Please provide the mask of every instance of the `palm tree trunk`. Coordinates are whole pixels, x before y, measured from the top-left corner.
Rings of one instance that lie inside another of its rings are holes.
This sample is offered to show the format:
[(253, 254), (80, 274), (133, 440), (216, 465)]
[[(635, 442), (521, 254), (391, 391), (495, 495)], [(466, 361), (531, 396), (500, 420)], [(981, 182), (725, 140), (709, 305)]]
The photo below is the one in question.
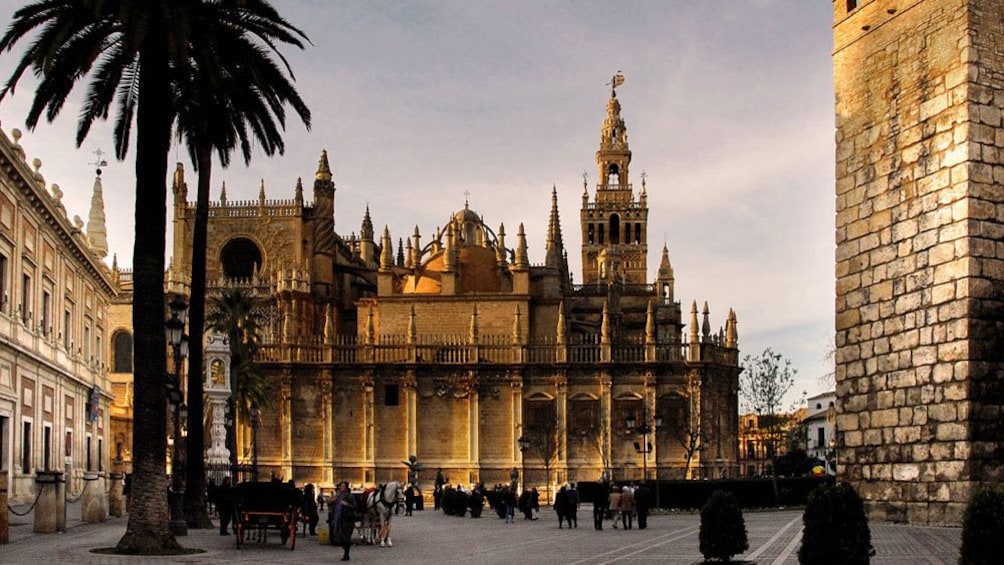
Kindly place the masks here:
[(198, 168), (198, 182), (193, 239), (191, 281), (191, 303), (189, 309), (189, 366), (187, 400), (188, 408), (187, 466), (185, 500), (185, 515), (188, 528), (205, 529), (214, 527), (208, 515), (206, 503), (206, 478), (204, 456), (205, 448), (203, 386), (203, 339), (205, 322), (206, 284), (206, 258), (208, 211), (212, 163), (211, 146), (204, 144), (197, 148)]
[(131, 554), (161, 554), (178, 550), (179, 546), (169, 527), (168, 486), (166, 475), (166, 417), (165, 384), (167, 347), (163, 322), (165, 318), (164, 284), (167, 158), (170, 144), (171, 117), (170, 112), (166, 26), (157, 10), (151, 10), (156, 16), (140, 50), (141, 74), (137, 115), (135, 235), (133, 257), (134, 271), (133, 325), (135, 336), (133, 479), (134, 485), (126, 533), (117, 544), (116, 552)]

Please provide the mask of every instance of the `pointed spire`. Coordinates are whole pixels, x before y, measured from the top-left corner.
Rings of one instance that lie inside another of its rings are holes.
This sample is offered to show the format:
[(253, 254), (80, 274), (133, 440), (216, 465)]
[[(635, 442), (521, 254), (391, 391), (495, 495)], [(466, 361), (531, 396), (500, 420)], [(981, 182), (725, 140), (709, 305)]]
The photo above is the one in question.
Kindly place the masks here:
[(226, 206), (227, 204), (226, 186), (226, 182), (222, 181), (220, 200), (222, 206)]
[(515, 267), (522, 270), (529, 268), (529, 264), (527, 254), (527, 248), (524, 225), (520, 223), (517, 235), (517, 245), (515, 255)]
[(259, 202), (260, 206), (264, 206), (266, 200), (265, 183), (263, 177), (260, 181)]
[(648, 303), (646, 316), (645, 335), (645, 340), (646, 344), (651, 344), (655, 343), (655, 318), (653, 301), (649, 299)]
[(672, 280), (674, 279), (674, 274), (668, 254), (668, 246), (664, 243), (662, 251), (660, 266), (658, 272), (658, 278)]
[(396, 265), (399, 267), (405, 267), (405, 262), (404, 245), (403, 238), (399, 238), (398, 253), (397, 251)]
[(473, 308), (470, 325), (469, 342), (472, 345), (477, 345), (479, 342), (479, 333), (478, 310), (476, 302), (473, 306)]
[(512, 344), (522, 344), (522, 334), (521, 311), (519, 304), (517, 304), (515, 309), (513, 326), (512, 337)]
[(98, 259), (102, 259), (107, 256), (108, 250), (107, 234), (103, 198), (103, 190), (101, 180), (100, 169), (94, 180), (90, 211), (89, 212), (87, 227), (87, 239), (92, 251)]
[(421, 267), (422, 253), (420, 241), (421, 239), (420, 231), (418, 225), (415, 225), (414, 231), (412, 236), (413, 260), (413, 266), (416, 268)]
[(738, 344), (737, 324), (736, 315), (733, 309), (730, 308), (726, 323), (725, 336), (725, 346), (728, 348), (736, 348)]
[(332, 181), (332, 176), (328, 159), (328, 155), (326, 149), (323, 149), (320, 157), (317, 171), (315, 175), (316, 180), (325, 181)]
[(410, 238), (406, 244), (406, 251), (404, 259), (404, 266), (409, 269), (413, 269), (415, 266), (413, 246)]
[(701, 332), (702, 334), (702, 338), (706, 338), (710, 337), (711, 332), (711, 328), (709, 318), (710, 311), (706, 300), (703, 305), (703, 309), (702, 314), (703, 316)]
[(381, 270), (390, 270), (393, 265), (393, 254), (389, 228), (385, 226), (381, 242), (380, 267)]
[(605, 300), (603, 306), (601, 326), (601, 344), (610, 344), (610, 324), (608, 304), (608, 300)]
[(561, 233), (560, 222), (556, 189), (556, 185), (552, 186), (551, 208), (546, 242), (545, 265), (554, 268), (558, 267), (562, 257), (563, 245)]
[(367, 204), (361, 226), (360, 233), (360, 239), (363, 241), (373, 241), (374, 235), (373, 225), (371, 220), (369, 206)]
[(566, 323), (564, 302), (560, 301), (558, 308), (557, 317), (556, 336), (558, 345), (563, 345), (566, 341), (567, 330)]
[(417, 340), (417, 328), (416, 313), (414, 305), (411, 305), (410, 310), (407, 331), (407, 345), (414, 345)]
[(698, 311), (696, 301), (695, 299), (692, 304), (691, 316), (690, 325), (690, 333), (689, 331), (690, 338), (689, 343), (694, 344), (698, 343), (698, 334), (699, 330), (698, 321)]
[(295, 193), (294, 200), (295, 205), (299, 207), (303, 205), (303, 191), (302, 178), (298, 177), (295, 189)]
[(455, 252), (456, 248), (455, 241), (455, 235), (452, 222), (446, 228), (444, 256), (443, 257), (443, 271), (450, 272), (454, 271), (456, 267), (455, 260)]
[(500, 223), (498, 231), (498, 236), (496, 250), (496, 260), (499, 266), (505, 266), (507, 263), (507, 251), (505, 245), (505, 232), (504, 223)]

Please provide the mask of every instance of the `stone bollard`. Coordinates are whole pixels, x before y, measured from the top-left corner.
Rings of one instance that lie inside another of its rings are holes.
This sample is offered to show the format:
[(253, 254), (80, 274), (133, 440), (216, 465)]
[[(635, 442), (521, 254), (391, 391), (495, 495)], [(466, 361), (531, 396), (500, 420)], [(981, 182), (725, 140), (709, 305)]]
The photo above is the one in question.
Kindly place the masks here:
[(37, 471), (35, 480), (36, 498), (34, 513), (34, 519), (33, 532), (38, 533), (55, 533), (60, 530), (61, 525), (65, 530), (65, 500), (60, 486), (63, 484), (62, 473), (57, 471)]
[(0, 545), (9, 543), (9, 518), (7, 510), (8, 502), (8, 471), (0, 471)]
[(104, 522), (108, 519), (105, 511), (106, 501), (102, 475), (94, 472), (85, 472), (83, 478), (84, 484), (81, 496), (82, 507), (81, 508), (81, 518), (83, 523), (93, 523)]
[(109, 478), (108, 499), (109, 515), (120, 518), (123, 514), (123, 505), (122, 486), (123, 474), (119, 473), (110, 473)]

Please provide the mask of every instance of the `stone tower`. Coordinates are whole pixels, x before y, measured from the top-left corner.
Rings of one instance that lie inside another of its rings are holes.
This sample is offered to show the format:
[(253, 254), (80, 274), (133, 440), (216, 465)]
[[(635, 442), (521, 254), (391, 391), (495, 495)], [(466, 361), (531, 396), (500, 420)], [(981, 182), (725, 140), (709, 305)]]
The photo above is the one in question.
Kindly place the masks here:
[(836, 94), (836, 371), (838, 406), (836, 451), (840, 475), (858, 488), (874, 518), (917, 523), (958, 524), (972, 487), (1004, 479), (1001, 415), (1004, 393), (1001, 371), (1004, 349), (1004, 175), (1002, 114), (1004, 79), (1004, 4), (997, 0), (911, 0), (907, 1), (835, 0), (834, 7), (834, 78)]
[(634, 195), (632, 186), (629, 182), (629, 167), (631, 158), (625, 122), (621, 116), (621, 106), (616, 94), (616, 86), (624, 81), (618, 74), (612, 82), (611, 97), (607, 104), (607, 114), (602, 126), (600, 146), (596, 154), (599, 178), (593, 202), (589, 202), (588, 188), (584, 180), (580, 218), (582, 234), (582, 257), (583, 283), (617, 280), (629, 284), (647, 284), (647, 218), (648, 210), (644, 184), (638, 199)]

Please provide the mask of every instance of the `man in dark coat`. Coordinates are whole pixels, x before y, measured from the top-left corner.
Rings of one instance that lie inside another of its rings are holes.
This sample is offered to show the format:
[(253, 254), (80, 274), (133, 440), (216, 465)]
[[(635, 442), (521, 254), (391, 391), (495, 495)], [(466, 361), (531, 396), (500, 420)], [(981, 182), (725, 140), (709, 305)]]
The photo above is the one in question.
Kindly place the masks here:
[(355, 499), (349, 490), (347, 481), (338, 484), (338, 490), (335, 500), (329, 504), (329, 533), (333, 545), (343, 547), (343, 556), (341, 560), (348, 561), (351, 547), (357, 508), (356, 507)]
[(609, 507), (609, 498), (607, 492), (608, 488), (606, 482), (601, 480), (598, 484), (597, 495), (594, 501), (593, 513), (594, 521), (594, 528), (598, 530), (602, 530), (604, 517)]
[(638, 525), (639, 529), (646, 529), (648, 512), (653, 507), (653, 497), (651, 491), (643, 480), (639, 485), (634, 494), (635, 512), (636, 510)]
[(234, 501), (230, 477), (225, 477), (219, 487), (215, 489), (215, 504), (220, 521), (220, 535), (229, 535), (229, 526), (234, 514)]

